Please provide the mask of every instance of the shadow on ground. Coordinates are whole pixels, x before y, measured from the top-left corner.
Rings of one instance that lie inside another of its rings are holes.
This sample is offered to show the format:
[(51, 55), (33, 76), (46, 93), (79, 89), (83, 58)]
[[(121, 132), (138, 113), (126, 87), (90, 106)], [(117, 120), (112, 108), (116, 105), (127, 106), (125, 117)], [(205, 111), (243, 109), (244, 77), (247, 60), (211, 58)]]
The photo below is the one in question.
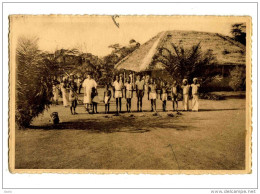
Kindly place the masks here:
[(242, 110), (244, 109), (234, 108), (232, 109), (199, 109), (199, 112), (214, 111), (229, 111), (238, 110)]
[(112, 118), (102, 119), (80, 119), (72, 121), (59, 123), (58, 125), (49, 124), (33, 126), (28, 127), (28, 129), (51, 130), (84, 130), (89, 132), (100, 133), (126, 132), (129, 133), (144, 133), (149, 132), (154, 129), (172, 129), (180, 131), (185, 130), (190, 130), (187, 126), (181, 125), (177, 125), (173, 122), (171, 118), (168, 118), (168, 122), (159, 118), (141, 118), (143, 119), (120, 116), (116, 119)]

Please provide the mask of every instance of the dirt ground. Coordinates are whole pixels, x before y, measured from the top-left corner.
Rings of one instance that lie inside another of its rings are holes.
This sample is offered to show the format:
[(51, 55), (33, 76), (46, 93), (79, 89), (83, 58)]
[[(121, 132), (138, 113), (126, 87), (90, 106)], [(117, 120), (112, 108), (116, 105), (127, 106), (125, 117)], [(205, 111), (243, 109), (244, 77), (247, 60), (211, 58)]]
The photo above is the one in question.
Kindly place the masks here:
[[(158, 110), (158, 115), (154, 116), (150, 109), (150, 103), (145, 95), (144, 102), (143, 113), (124, 113), (117, 116), (113, 113), (106, 115), (104, 113), (104, 106), (101, 102), (98, 107), (99, 114), (87, 114), (82, 104), (77, 107), (78, 115), (71, 115), (69, 109), (59, 105), (54, 105), (33, 121), (32, 126), (26, 130), (16, 130), (15, 163), (16, 168), (21, 169), (141, 169), (171, 169), (196, 170), (200, 169), (207, 170), (226, 169), (239, 170), (244, 169), (245, 163), (245, 99), (229, 99), (220, 101), (200, 100), (200, 112), (182, 112), (182, 116), (171, 111), (172, 103), (168, 101), (167, 106), (168, 112), (161, 112), (162, 108), (161, 100), (157, 100)], [(54, 128), (49, 121), (50, 112), (58, 111), (62, 123)], [(113, 112), (115, 109), (115, 103), (113, 99), (110, 106)], [(133, 111), (136, 111), (136, 97), (133, 100)], [(127, 110), (123, 99), (123, 111)], [(181, 110), (183, 104), (179, 101)]]

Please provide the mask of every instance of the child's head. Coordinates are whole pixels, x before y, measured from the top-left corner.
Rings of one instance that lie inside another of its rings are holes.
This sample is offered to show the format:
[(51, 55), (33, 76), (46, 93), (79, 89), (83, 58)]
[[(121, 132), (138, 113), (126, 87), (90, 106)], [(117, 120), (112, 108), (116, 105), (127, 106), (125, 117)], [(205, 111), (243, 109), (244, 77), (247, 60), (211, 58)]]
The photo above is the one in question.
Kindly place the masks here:
[(116, 75), (116, 81), (119, 81), (119, 77), (120, 76)]
[(177, 83), (175, 79), (173, 82), (173, 86), (176, 86)]
[(198, 79), (197, 78), (193, 78), (193, 83), (196, 84), (197, 84)]
[(86, 74), (86, 78), (89, 79), (91, 79), (92, 75), (90, 72), (87, 72)]
[(140, 75), (137, 76), (137, 81), (140, 81)]
[(187, 85), (188, 82), (187, 79), (183, 79), (183, 84), (186, 85)]

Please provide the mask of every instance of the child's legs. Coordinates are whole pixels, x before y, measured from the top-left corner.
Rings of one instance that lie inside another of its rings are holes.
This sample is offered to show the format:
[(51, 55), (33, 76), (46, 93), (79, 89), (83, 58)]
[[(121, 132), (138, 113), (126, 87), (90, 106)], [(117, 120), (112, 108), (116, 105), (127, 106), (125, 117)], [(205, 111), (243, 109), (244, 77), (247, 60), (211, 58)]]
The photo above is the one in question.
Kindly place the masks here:
[(129, 100), (130, 99), (126, 98), (126, 106), (128, 112), (129, 104)]
[(97, 103), (93, 103), (94, 110), (97, 114)]
[(72, 104), (73, 106), (74, 114), (77, 106), (77, 100), (74, 100)]
[(155, 100), (151, 99), (151, 110), (153, 110), (153, 107), (154, 101)]
[(140, 97), (140, 106), (142, 110), (142, 101), (143, 97)]
[(129, 98), (129, 109), (131, 112), (131, 100), (133, 99)]
[(105, 104), (105, 113), (107, 113), (108, 104)]
[(139, 112), (139, 107), (140, 97), (138, 95), (137, 100), (137, 109)]
[(121, 96), (119, 99), (119, 109), (121, 112)]
[(118, 98), (116, 98), (116, 109), (118, 112)]
[(94, 113), (95, 107), (93, 102), (92, 105), (92, 113)]
[(165, 105), (163, 100), (162, 103), (162, 108), (164, 112), (164, 107)]

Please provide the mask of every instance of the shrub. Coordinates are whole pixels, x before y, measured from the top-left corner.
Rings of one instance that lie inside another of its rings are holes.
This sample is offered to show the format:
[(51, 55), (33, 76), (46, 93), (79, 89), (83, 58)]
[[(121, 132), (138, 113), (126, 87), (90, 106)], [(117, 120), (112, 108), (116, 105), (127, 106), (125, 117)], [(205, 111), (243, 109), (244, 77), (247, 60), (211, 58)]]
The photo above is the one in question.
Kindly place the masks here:
[(246, 78), (245, 71), (243, 67), (236, 66), (235, 68), (230, 71), (230, 79), (229, 86), (235, 91), (240, 91), (245, 89), (245, 84)]
[(29, 126), (33, 118), (38, 116), (47, 107), (48, 107), (51, 102), (50, 100), (52, 96), (51, 68), (46, 65), (44, 58), (42, 54), (38, 49), (37, 38), (33, 38), (19, 37), (18, 42), (16, 53), (16, 68), (17, 72), (16, 87), (16, 110), (15, 114), (16, 122), (20, 128)]

